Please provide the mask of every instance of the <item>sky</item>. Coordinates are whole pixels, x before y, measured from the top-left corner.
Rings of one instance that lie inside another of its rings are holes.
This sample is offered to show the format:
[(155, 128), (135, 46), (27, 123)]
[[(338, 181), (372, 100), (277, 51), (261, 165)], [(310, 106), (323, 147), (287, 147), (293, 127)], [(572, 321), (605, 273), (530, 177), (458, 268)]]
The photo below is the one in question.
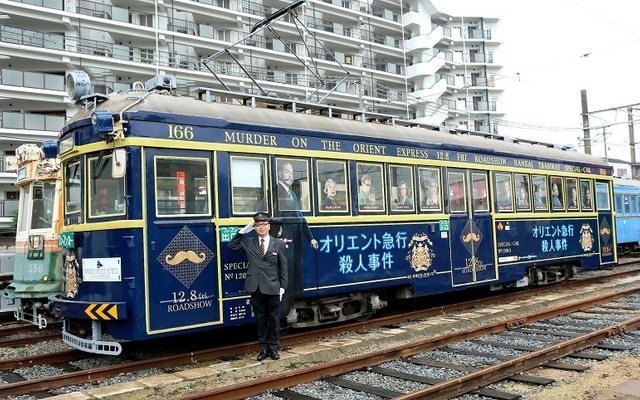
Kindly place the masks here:
[[(494, 61), (503, 67), (497, 82), (504, 90), (497, 109), (507, 114), (501, 119), (507, 120), (499, 128), (500, 134), (564, 145), (574, 145), (580, 152), (584, 152), (580, 92), (586, 89), (589, 112), (638, 104), (635, 138), (640, 143), (640, 2), (634, 0), (432, 0), (437, 9), (450, 15), (498, 17), (500, 21), (492, 36), (501, 43), (494, 56)], [(626, 113), (612, 111), (594, 114), (590, 119), (592, 141), (592, 154), (604, 157), (603, 128), (607, 135), (607, 157), (630, 161), (630, 147)]]

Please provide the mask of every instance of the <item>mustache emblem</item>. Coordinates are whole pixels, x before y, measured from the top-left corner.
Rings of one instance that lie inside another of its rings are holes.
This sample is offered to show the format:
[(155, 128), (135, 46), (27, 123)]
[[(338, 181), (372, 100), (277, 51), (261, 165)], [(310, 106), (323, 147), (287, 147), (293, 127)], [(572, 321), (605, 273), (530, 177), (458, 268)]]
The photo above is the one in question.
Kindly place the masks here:
[(472, 239), (474, 242), (478, 242), (480, 240), (480, 236), (475, 233), (471, 232), (469, 232), (469, 233), (462, 238), (462, 239), (464, 243), (469, 243)]
[(175, 256), (167, 255), (164, 260), (170, 265), (175, 265), (179, 264), (186, 259), (196, 264), (202, 263), (206, 258), (206, 254), (201, 252), (198, 256), (194, 251), (188, 250), (190, 251), (179, 251)]

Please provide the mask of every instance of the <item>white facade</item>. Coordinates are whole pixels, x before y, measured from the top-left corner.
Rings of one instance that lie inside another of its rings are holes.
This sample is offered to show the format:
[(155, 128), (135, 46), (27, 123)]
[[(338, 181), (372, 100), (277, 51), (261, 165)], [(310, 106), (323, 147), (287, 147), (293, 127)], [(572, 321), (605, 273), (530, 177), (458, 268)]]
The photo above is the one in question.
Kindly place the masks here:
[[(296, 8), (298, 18), (308, 30), (300, 37), (296, 19), (288, 15), (273, 23), (276, 33), (265, 28), (208, 64), (232, 91), (257, 93), (261, 89), (282, 98), (317, 101), (336, 106), (394, 115), (430, 125), (497, 133), (493, 118), (502, 116), (498, 99), (501, 92), (494, 78), (500, 67), (492, 58), (499, 44), (490, 34), (499, 20), (490, 18), (450, 16), (437, 11), (428, 0), (393, 1), (309, 0)], [(291, 3), (283, 0), (157, 0), (153, 1), (137, 0), (0, 0), (0, 150), (4, 158), (0, 168), (0, 227), (7, 227), (17, 203), (14, 172), (6, 172), (5, 160), (21, 143), (55, 139), (65, 120), (76, 112), (65, 90), (65, 76), (70, 71), (80, 69), (90, 74), (94, 92), (105, 93), (129, 89), (134, 82), (145, 82), (158, 73), (175, 76), (179, 94), (190, 95), (197, 87), (224, 88), (202, 62), (230, 44), (242, 40), (262, 18)], [(233, 61), (232, 56), (255, 77), (258, 86)]]

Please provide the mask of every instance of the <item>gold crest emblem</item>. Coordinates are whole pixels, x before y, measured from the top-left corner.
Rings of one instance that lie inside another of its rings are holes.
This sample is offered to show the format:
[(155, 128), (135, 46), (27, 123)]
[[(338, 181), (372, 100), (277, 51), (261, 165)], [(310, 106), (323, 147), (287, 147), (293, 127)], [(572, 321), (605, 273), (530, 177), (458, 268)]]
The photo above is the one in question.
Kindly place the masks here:
[(583, 251), (587, 252), (591, 250), (593, 246), (594, 240), (593, 235), (593, 231), (589, 224), (585, 223), (581, 226), (580, 235), (580, 239), (579, 241), (582, 247)]
[(431, 248), (433, 244), (429, 238), (425, 233), (415, 233), (408, 246), (410, 250), (408, 256), (407, 254), (406, 259), (410, 264), (415, 271), (428, 271), (433, 262), (435, 254)]

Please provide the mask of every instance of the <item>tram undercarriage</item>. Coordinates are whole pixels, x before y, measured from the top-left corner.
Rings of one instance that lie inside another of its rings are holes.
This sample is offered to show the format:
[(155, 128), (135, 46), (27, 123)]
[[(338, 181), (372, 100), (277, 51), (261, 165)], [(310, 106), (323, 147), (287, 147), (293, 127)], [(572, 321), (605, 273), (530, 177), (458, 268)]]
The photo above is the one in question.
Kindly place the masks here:
[(576, 265), (566, 264), (562, 264), (558, 265), (536, 266), (530, 268), (528, 272), (528, 278), (534, 287), (535, 286), (545, 285), (565, 281), (573, 277), (577, 274), (578, 268)]
[(332, 323), (364, 318), (368, 318), (378, 310), (387, 306), (387, 302), (382, 300), (377, 294), (356, 292), (345, 295), (308, 300), (300, 300), (296, 302), (287, 317), (287, 322), (291, 327), (298, 328), (317, 326)]

